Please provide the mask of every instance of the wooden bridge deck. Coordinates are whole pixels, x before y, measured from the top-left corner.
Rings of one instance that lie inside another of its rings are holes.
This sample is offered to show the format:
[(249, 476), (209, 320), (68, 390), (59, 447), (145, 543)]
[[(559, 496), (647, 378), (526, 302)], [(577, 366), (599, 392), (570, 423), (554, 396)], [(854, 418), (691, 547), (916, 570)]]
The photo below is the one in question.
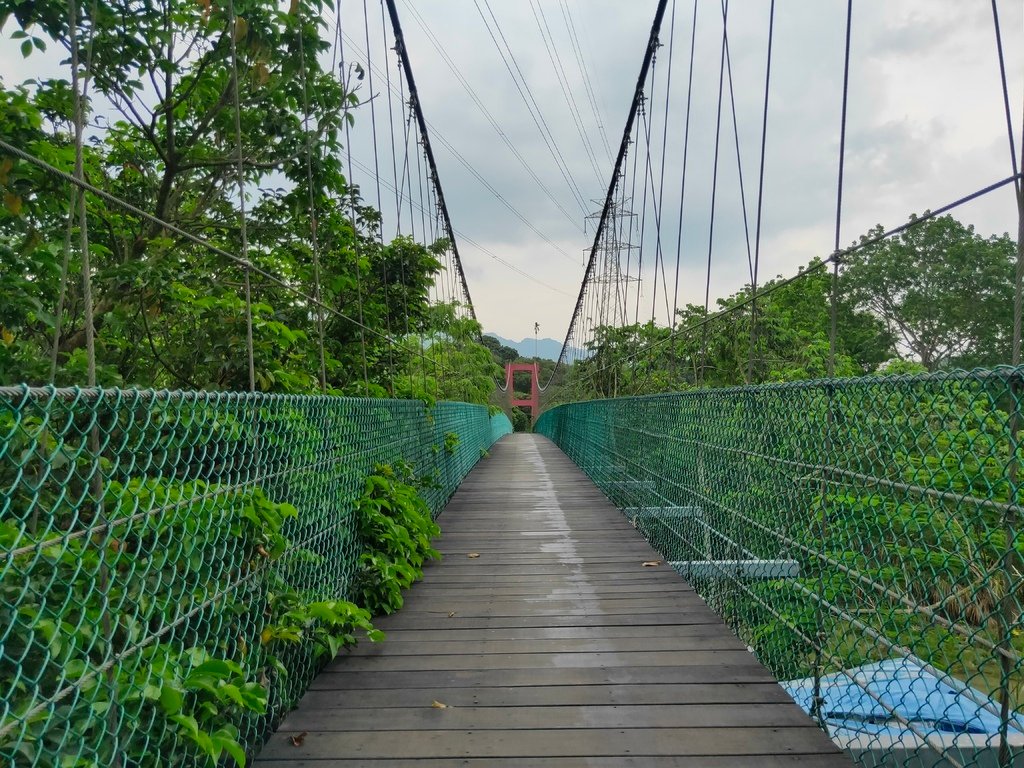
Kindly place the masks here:
[(563, 453), (543, 437), (519, 434), (503, 439), (468, 477), (441, 517), (443, 561), (429, 567), (424, 580), (408, 593), (405, 609), (376, 623), (388, 633), (381, 645), (364, 644), (330, 664), (265, 747), (256, 764), (262, 768), (425, 766), (549, 767), (590, 766), (758, 766), (845, 766), (850, 764), (689, 586), (669, 566), (643, 567), (659, 556)]

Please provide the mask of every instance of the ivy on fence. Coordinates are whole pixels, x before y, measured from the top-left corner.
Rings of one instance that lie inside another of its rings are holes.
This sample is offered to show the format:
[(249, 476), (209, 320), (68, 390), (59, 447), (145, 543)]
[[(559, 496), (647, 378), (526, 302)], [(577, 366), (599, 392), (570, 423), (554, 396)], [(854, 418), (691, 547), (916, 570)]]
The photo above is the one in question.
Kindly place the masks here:
[(228, 756), (241, 765), (303, 692), (322, 662), (364, 634), (379, 640), (370, 612), (395, 607), (376, 601), (359, 608), (375, 532), (366, 526), (367, 476), (400, 466), (402, 475), (385, 488), (427, 514), (418, 535), (428, 537), (437, 531), (432, 521), (465, 475), (505, 427), (482, 406), (443, 402), (428, 408), (419, 401), (241, 394), (15, 387), (0, 389), (0, 761), (21, 768), (73, 768), (92, 766), (211, 765)]

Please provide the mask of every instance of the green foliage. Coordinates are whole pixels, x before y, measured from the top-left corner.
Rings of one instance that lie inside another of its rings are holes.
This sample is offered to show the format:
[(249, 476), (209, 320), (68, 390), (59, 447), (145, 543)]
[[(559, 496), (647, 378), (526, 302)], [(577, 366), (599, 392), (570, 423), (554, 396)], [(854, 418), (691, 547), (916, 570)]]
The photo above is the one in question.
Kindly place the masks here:
[[(226, 648), (212, 643), (185, 648), (176, 643), (160, 642), (138, 649), (134, 646), (147, 627), (165, 624), (174, 618), (181, 600), (201, 604), (216, 599), (232, 573), (254, 575), (281, 556), (290, 543), (281, 533), (286, 520), (297, 514), (293, 506), (269, 501), (260, 488), (241, 490), (198, 481), (131, 480), (126, 483), (110, 480), (105, 488), (104, 513), (117, 522), (99, 533), (101, 546), (86, 538), (60, 539), (47, 529), (34, 534), (9, 519), (0, 528), (4, 548), (22, 550), (0, 580), (5, 607), (0, 612), (3, 625), (11, 627), (0, 662), (0, 679), (14, 680), (17, 668), (39, 669), (44, 676), (21, 683), (8, 700), (14, 714), (22, 716), (38, 694), (38, 686), (51, 693), (72, 682), (85, 694), (60, 715), (66, 729), (84, 734), (95, 732), (96, 761), (109, 765), (116, 744), (99, 736), (104, 714), (152, 724), (151, 735), (136, 734), (118, 747), (123, 755), (144, 765), (156, 754), (215, 765), (223, 752), (245, 765), (237, 723), (242, 714), (266, 712), (267, 691), (259, 681), (261, 661), (234, 646), (235, 658), (222, 656)], [(0, 738), (0, 754), (9, 754), (15, 764), (50, 765), (72, 745), (64, 744), (64, 731), (46, 717), (38, 717), (26, 738)], [(165, 510), (162, 515), (140, 526), (131, 522), (139, 507)], [(36, 587), (26, 594), (20, 573), (32, 572)], [(258, 608), (229, 600), (227, 610), (241, 613)], [(188, 623), (184, 636), (199, 640), (204, 634)], [(221, 549), (226, 538), (235, 544), (228, 552)], [(108, 583), (104, 592), (95, 588), (97, 580)], [(104, 672), (105, 659), (117, 660)], [(72, 606), (56, 614), (53, 606)], [(44, 647), (32, 639), (46, 637)]]
[[(886, 375), (750, 387), (695, 390), (679, 394), (597, 401), (561, 406), (544, 413), (536, 429), (556, 441), (621, 507), (657, 509), (636, 514), (635, 525), (668, 560), (794, 560), (800, 565), (798, 578), (738, 582), (732, 577), (693, 579), (695, 588), (746, 640), (780, 680), (812, 676), (819, 657), (826, 673), (911, 653), (965, 683), (1024, 708), (1024, 666), (1014, 654), (1024, 653), (1024, 551), (1015, 514), (1024, 497), (1017, 474), (1022, 459), (1020, 368), (921, 375), (921, 365), (895, 361), (885, 366)], [(699, 519), (677, 519), (657, 513), (664, 505), (699, 509)], [(608, 481), (626, 479), (651, 483), (652, 492)], [(1008, 670), (1000, 661), (1000, 646), (1013, 656)], [(618, 476), (603, 474), (610, 465), (624, 467)]]
[(367, 477), (364, 491), (356, 505), (356, 513), (364, 550), (360, 558), (358, 585), (362, 605), (373, 614), (392, 613), (403, 605), (402, 591), (423, 576), (422, 566), (427, 560), (439, 558), (440, 554), (431, 546), (431, 540), (440, 534), (440, 529), (433, 520), (430, 509), (419, 492), (416, 479), (408, 466), (377, 465), (374, 474)]
[[(360, 637), (380, 639), (368, 608), (400, 604), (400, 588), (417, 578), (437, 528), (431, 520), (492, 440), (492, 420), (483, 406), (438, 402), (430, 412), (418, 401), (251, 395), (136, 392), (122, 390), (60, 398), (40, 391), (0, 402), (0, 576), (0, 697), (8, 707), (0, 719), (0, 763), (18, 768), (56, 768), (68, 765), (126, 765), (228, 765), (257, 748), (267, 731), (294, 705), (321, 664)], [(394, 471), (379, 469), (380, 481), (364, 502), (365, 520), (354, 510), (375, 464), (386, 462)], [(428, 451), (448, 435), (460, 436), (452, 453)], [(365, 586), (372, 602), (360, 608)], [(423, 477), (412, 477), (412, 461)]]
[(446, 453), (450, 455), (454, 454), (460, 442), (459, 435), (454, 432), (446, 432), (444, 439), (444, 449)]
[(759, 287), (760, 297), (752, 302), (749, 286), (731, 296), (717, 301), (718, 316), (692, 304), (678, 311), (677, 334), (653, 324), (597, 328), (587, 346), (591, 355), (570, 367), (564, 401), (684, 390), (697, 385), (720, 387), (768, 381), (782, 382), (871, 373), (895, 358), (922, 364), (927, 371), (950, 366), (994, 365), (1009, 359), (1016, 243), (1007, 235), (984, 238), (948, 215), (917, 223), (896, 236), (868, 243), (884, 232), (879, 225), (860, 239), (865, 245), (844, 258), (836, 298), (836, 355), (830, 353), (832, 273), (819, 262), (808, 264), (805, 275), (791, 282), (778, 278)]
[(312, 641), (314, 662), (323, 657), (334, 658), (342, 647), (351, 647), (357, 643), (356, 630), (361, 630), (372, 643), (384, 640), (384, 633), (373, 628), (370, 613), (351, 602), (342, 600), (324, 600), (309, 602), (292, 590), (279, 594), (268, 594), (268, 603), (274, 617), (273, 621), (264, 628), (259, 638), (262, 644), (272, 646), (274, 642), (291, 643), (301, 643), (307, 639)]
[(524, 411), (516, 406), (511, 409), (511, 421), (514, 432), (530, 432), (530, 416)]
[(500, 366), (504, 367), (508, 363), (516, 362), (519, 358), (519, 354), (516, 349), (503, 345), (495, 337), (488, 335), (483, 335), (480, 340), (482, 345), (486, 347), (492, 354), (496, 363)]
[[(395, 345), (389, 339), (440, 333), (428, 294), (449, 244), (441, 239), (427, 248), (404, 236), (382, 244), (379, 213), (363, 203), (342, 172), (342, 136), (360, 97), (323, 64), (332, 39), (321, 19), (327, 5), (321, 0), (303, 0), (284, 7), (268, 0), (236, 4), (237, 22), (232, 26), (227, 5), (173, 0), (79, 3), (79, 46), (90, 51), (90, 101), (105, 129), (85, 145), (85, 173), (91, 183), (181, 230), (202, 234), (218, 249), (240, 255), (234, 161), (239, 150), (245, 160), (249, 260), (283, 279), (285, 286), (252, 273), (253, 347), (258, 390), (295, 393), (317, 391), (318, 342), (308, 300), (291, 292), (294, 287), (340, 313), (325, 315), (325, 363), (329, 388), (348, 394), (387, 395), (415, 358), (412, 346)], [(249, 388), (241, 268), (172, 229), (89, 195), (87, 209), (100, 383), (161, 388), (239, 390)], [(56, 383), (77, 384), (84, 375), (84, 308), (77, 274), (82, 270), (77, 225), (67, 228), (71, 193), (65, 183), (14, 156), (0, 158), (0, 380), (48, 384), (64, 255), (71, 276), (57, 347)], [(71, 89), (67, 78), (0, 85), (0, 135), (68, 172), (74, 163)], [(13, 36), (30, 49), (70, 46), (66, 7), (53, 0), (12, 5)], [(239, 56), (238, 100), (243, 146), (235, 147), (231, 37)], [(322, 279), (317, 286), (309, 237), (315, 219)], [(342, 314), (386, 334), (369, 334)], [(480, 401), (478, 380), (466, 392)], [(460, 398), (459, 389), (441, 396)]]
[[(823, 377), (828, 374), (831, 276), (824, 268), (813, 269), (805, 278), (786, 284), (779, 278), (760, 287), (768, 294), (751, 304), (749, 287), (718, 302), (717, 311), (728, 313), (718, 317), (707, 317), (702, 306), (690, 305), (678, 311), (677, 334), (652, 323), (615, 328), (598, 327), (588, 345), (591, 357), (575, 362), (568, 374), (565, 399), (574, 400), (686, 390), (695, 386), (728, 386), (761, 381), (793, 381)], [(835, 360), (835, 375), (846, 376), (868, 373), (892, 357), (893, 340), (881, 322), (868, 311), (856, 308), (850, 300), (842, 299), (837, 304), (837, 352)], [(756, 342), (751, 354), (751, 323), (756, 321)]]
[[(870, 310), (884, 322), (890, 334), (899, 341), (897, 349), (903, 357), (921, 362), (928, 370), (954, 366), (995, 365), (1009, 360), (1013, 313), (1013, 288), (1015, 276), (1016, 242), (1007, 235), (983, 237), (948, 214), (921, 222), (897, 235), (865, 246), (844, 260), (843, 291), (858, 307)], [(879, 236), (884, 231), (880, 224), (861, 238), (862, 243)]]
[(419, 329), (419, 333), (406, 338), (405, 343), (407, 363), (403, 372), (395, 379), (395, 391), (400, 397), (425, 398), (435, 401), (443, 400), (485, 404), (496, 388), (496, 381), (502, 373), (487, 347), (480, 343), (480, 324), (469, 317), (460, 316), (460, 306), (453, 304), (439, 304), (430, 308), (424, 321), (428, 334)]

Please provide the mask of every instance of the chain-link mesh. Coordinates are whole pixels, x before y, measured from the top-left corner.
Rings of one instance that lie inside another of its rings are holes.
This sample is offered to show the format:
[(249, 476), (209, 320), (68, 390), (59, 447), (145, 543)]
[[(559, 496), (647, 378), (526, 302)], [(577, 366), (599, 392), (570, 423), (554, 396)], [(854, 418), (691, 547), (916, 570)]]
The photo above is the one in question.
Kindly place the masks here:
[(1024, 647), (1020, 470), (1024, 369), (1003, 368), (913, 377), (874, 377), (712, 390), (578, 403), (557, 407), (543, 414), (536, 429), (554, 440), (589, 475), (768, 666), (795, 699), (864, 765), (1024, 765)]
[(428, 410), (421, 402), (374, 399), (110, 390), (2, 388), (0, 402), (0, 763), (17, 766), (78, 766), (207, 765), (219, 745), (240, 743), (252, 751), (306, 688), (318, 665), (309, 641), (288, 637), (298, 605), (312, 611), (314, 620), (335, 601), (351, 597), (361, 549), (352, 509), (375, 465), (408, 463), (430, 488), (425, 492), (435, 516), (508, 419), (493, 426), (485, 406), (442, 402)]

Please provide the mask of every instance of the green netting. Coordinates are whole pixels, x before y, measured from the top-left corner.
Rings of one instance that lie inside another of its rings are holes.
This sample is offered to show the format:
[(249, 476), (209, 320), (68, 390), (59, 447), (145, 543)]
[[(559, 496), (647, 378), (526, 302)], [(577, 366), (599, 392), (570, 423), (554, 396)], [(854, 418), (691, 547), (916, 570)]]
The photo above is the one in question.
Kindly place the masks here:
[(1024, 765), (1024, 667), (1020, 658), (1024, 648), (1020, 469), (1024, 367), (912, 377), (872, 377), (689, 392), (561, 405), (543, 414), (535, 429), (555, 441), (589, 475), (752, 649), (794, 696), (863, 765)]
[[(492, 425), (486, 407), (443, 402), (428, 410), (419, 401), (206, 393), (2, 388), (0, 402), (0, 763), (17, 766), (176, 766), (208, 764), (195, 724), (212, 721), (226, 725), (219, 737), (229, 741), (237, 727), (240, 742), (252, 751), (305, 689), (317, 670), (309, 642), (279, 642), (288, 609), (350, 597), (361, 549), (351, 510), (375, 464), (408, 462), (420, 478), (433, 477), (427, 499), (435, 516), (502, 427)], [(269, 697), (266, 715), (248, 711), (263, 690)]]
[(491, 417), (491, 443), (497, 442), (500, 438), (513, 432), (513, 426), (508, 416), (503, 412), (499, 412)]

